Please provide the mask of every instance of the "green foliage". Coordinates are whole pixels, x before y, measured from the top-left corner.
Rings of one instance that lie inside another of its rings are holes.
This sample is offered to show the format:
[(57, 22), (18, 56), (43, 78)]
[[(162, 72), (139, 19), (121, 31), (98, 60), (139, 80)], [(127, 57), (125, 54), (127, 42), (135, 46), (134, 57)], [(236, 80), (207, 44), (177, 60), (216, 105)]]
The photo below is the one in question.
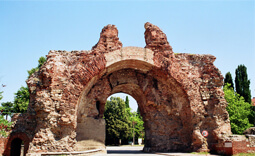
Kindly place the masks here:
[(224, 79), (224, 87), (227, 83), (231, 85), (229, 86), (232, 88), (234, 88), (234, 85), (231, 73), (229, 72), (227, 72)]
[(47, 60), (45, 56), (44, 58), (43, 56), (39, 58), (38, 63), (38, 69), (40, 69), (40, 68), (46, 61)]
[(141, 116), (138, 108), (137, 112), (133, 112), (130, 119), (132, 122), (135, 122), (134, 128), (135, 130), (135, 140), (137, 140), (139, 138), (144, 138), (145, 133), (144, 130), (144, 125), (143, 127), (144, 123), (142, 119), (142, 116)]
[[(2, 108), (0, 108), (1, 109), (0, 122), (0, 136), (7, 137), (8, 133), (8, 132), (11, 128), (11, 124), (13, 123), (7, 121), (7, 119), (6, 121), (2, 115), (2, 111), (3, 113)], [(4, 92), (0, 92), (0, 100), (3, 98), (2, 93)]]
[(137, 138), (144, 138), (145, 134), (144, 125), (143, 119), (140, 113), (139, 108), (137, 108), (137, 113), (138, 123), (136, 129), (137, 127)]
[(0, 92), (0, 101), (3, 97), (2, 94), (4, 92)]
[(12, 102), (5, 102), (1, 103), (2, 107), (0, 107), (0, 108), (2, 111), (2, 115), (5, 115), (6, 117), (6, 121), (7, 119), (7, 117), (12, 115), (14, 107), (13, 109), (13, 105), (14, 106)]
[(32, 68), (32, 69), (27, 71), (29, 75), (28, 77), (34, 73), (38, 71), (39, 71), (40, 67), (46, 62), (46, 57), (43, 57), (43, 56), (39, 58), (38, 62), (38, 66), (34, 68)]
[(125, 106), (126, 108), (130, 108), (129, 103), (128, 95), (127, 97), (126, 95)]
[(253, 153), (239, 153), (237, 154), (232, 155), (234, 156), (254, 156), (255, 154)]
[(123, 140), (127, 140), (127, 139), (130, 135), (131, 132), (130, 129), (131, 122), (128, 119), (128, 114), (125, 108), (125, 101), (118, 97), (112, 97), (109, 99), (111, 100), (106, 102), (104, 116), (106, 123), (106, 144), (118, 144), (118, 141), (119, 139)]
[(243, 96), (246, 102), (251, 103), (251, 97), (250, 84), (250, 80), (248, 80), (247, 69), (244, 65), (239, 65), (236, 70), (235, 73), (236, 75), (235, 80), (236, 92), (241, 96)]
[(39, 70), (36, 68), (32, 68), (32, 69), (27, 71), (28, 73), (28, 78), (30, 76), (37, 71)]
[[(117, 144), (119, 143), (119, 139), (121, 139), (122, 143), (123, 144), (127, 144), (128, 142), (133, 140), (133, 131), (134, 129), (135, 137), (135, 141), (139, 138), (144, 138), (145, 132), (144, 134), (144, 129), (143, 125), (144, 123), (141, 116), (139, 112), (131, 112), (131, 108), (129, 106), (129, 100), (127, 95), (126, 97), (126, 101), (123, 101), (121, 98), (117, 97), (112, 97), (109, 99), (111, 100), (106, 102), (104, 116), (106, 123), (106, 143), (107, 145), (112, 144)], [(135, 123), (133, 129), (133, 122)]]
[(30, 95), (29, 92), (28, 87), (24, 87), (22, 86), (17, 92), (16, 94), (15, 92), (14, 104), (14, 108), (13, 112), (18, 113), (22, 113), (26, 112), (29, 102)]
[(254, 111), (252, 111), (252, 107), (250, 103), (245, 102), (244, 98), (238, 94), (234, 92), (233, 88), (230, 87), (230, 84), (226, 84), (223, 89), (225, 94), (225, 98), (228, 103), (227, 110), (228, 111), (231, 124), (231, 129), (234, 134), (241, 134), (248, 128), (253, 126), (254, 125), (250, 124), (249, 119), (254, 119), (255, 113), (254, 115)]
[(1, 114), (0, 116), (0, 136), (7, 137), (8, 133), (8, 131), (12, 130), (11, 129), (11, 125), (12, 123), (4, 119), (4, 118)]

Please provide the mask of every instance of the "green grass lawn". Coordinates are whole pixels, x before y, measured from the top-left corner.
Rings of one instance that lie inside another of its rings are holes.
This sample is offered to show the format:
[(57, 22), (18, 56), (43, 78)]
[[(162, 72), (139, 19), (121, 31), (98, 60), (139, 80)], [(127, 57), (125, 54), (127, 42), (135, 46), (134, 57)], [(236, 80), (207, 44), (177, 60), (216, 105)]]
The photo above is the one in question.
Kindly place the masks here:
[(233, 156), (255, 156), (255, 153), (238, 153), (240, 154), (236, 154)]

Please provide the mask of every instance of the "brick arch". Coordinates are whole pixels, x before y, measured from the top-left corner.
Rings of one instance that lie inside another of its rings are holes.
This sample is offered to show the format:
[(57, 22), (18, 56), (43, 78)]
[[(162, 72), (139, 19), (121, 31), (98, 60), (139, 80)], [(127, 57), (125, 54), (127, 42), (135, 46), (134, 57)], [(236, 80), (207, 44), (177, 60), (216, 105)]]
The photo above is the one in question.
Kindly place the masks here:
[[(130, 90), (126, 89), (127, 90), (120, 89), (124, 87), (121, 87), (120, 88), (121, 85), (113, 89), (113, 88), (109, 91), (106, 92), (105, 90), (110, 88), (112, 84), (109, 84), (107, 78), (111, 75), (117, 71), (125, 69), (132, 69), (137, 71), (141, 71), (142, 73), (146, 73), (153, 70), (153, 68), (157, 68), (153, 65), (148, 63), (149, 62), (139, 60), (131, 59), (125, 59), (127, 60), (122, 59), (121, 61), (116, 60), (108, 66), (107, 66), (103, 72), (96, 75), (84, 86), (83, 90), (79, 96), (78, 104), (76, 110), (78, 115), (78, 119), (76, 120), (79, 120), (79, 114), (81, 114), (81, 108), (79, 108), (84, 106), (80, 104), (82, 100), (86, 100), (86, 95), (88, 95), (92, 90), (94, 88), (97, 86), (102, 86), (103, 90), (99, 92), (96, 94), (100, 94), (104, 97), (100, 97), (101, 101), (104, 101), (112, 94), (120, 92), (124, 92), (131, 95), (131, 96), (138, 97), (132, 93), (134, 89), (138, 92), (142, 92), (140, 88), (139, 88), (137, 84), (132, 85), (131, 87), (127, 85), (125, 87), (127, 87), (131, 88)], [(94, 97), (94, 99), (99, 99), (96, 97)], [(139, 101), (137, 98), (135, 99)]]
[(28, 151), (29, 145), (29, 144), (31, 141), (31, 140), (27, 135), (26, 133), (21, 132), (17, 132), (15, 133), (11, 133), (11, 135), (10, 135), (7, 143), (6, 148), (4, 152), (4, 155), (9, 156), (11, 153), (11, 149), (12, 151), (11, 146), (12, 142), (16, 139), (20, 139), (20, 140), (24, 141), (24, 156), (25, 156)]
[[(181, 85), (173, 78), (168, 75), (158, 67), (147, 62), (132, 58), (120, 61), (118, 60), (108, 66), (105, 70), (106, 71), (100, 78), (96, 74), (97, 79), (90, 82), (94, 84), (86, 85), (83, 92), (80, 96), (77, 108), (77, 138), (79, 150), (89, 148), (86, 143), (95, 141), (94, 148), (104, 148), (104, 141), (105, 137), (104, 122), (103, 118), (104, 107), (107, 98), (112, 94), (121, 92), (126, 93), (135, 98), (138, 103), (138, 106), (145, 123), (146, 138), (145, 139), (145, 151), (163, 151), (167, 149), (173, 151), (178, 151), (183, 150), (190, 151), (192, 139), (192, 129), (188, 121), (191, 117), (190, 103), (187, 95)], [(93, 130), (97, 129), (97, 133)]]

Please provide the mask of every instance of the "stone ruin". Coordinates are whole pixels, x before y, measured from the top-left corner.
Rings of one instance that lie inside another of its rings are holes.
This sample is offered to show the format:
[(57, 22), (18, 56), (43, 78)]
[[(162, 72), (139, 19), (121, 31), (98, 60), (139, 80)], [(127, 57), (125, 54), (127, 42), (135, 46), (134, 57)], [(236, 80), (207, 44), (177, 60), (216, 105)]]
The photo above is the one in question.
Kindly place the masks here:
[[(118, 29), (113, 25), (108, 25), (103, 28), (98, 42), (90, 51), (59, 51), (51, 50), (47, 56), (47, 60), (40, 70), (32, 75), (27, 81), (30, 93), (30, 101), (27, 113), (17, 116), (15, 122), (16, 124), (10, 136), (4, 153), (9, 156), (17, 138), (23, 141), (26, 155), (35, 156), (47, 153), (83, 151), (91, 149), (100, 149), (105, 151), (105, 122), (103, 118), (104, 107), (107, 99), (112, 94), (121, 92), (126, 93), (135, 98), (144, 121), (145, 131), (145, 141), (144, 152), (162, 151), (167, 152), (177, 152), (206, 151), (208, 141), (208, 148), (212, 151), (217, 151), (217, 147), (231, 134), (229, 116), (226, 110), (227, 103), (224, 98), (222, 87), (223, 83), (223, 76), (213, 63), (217, 57), (209, 55), (174, 53), (164, 33), (156, 26), (150, 23), (145, 23), (145, 40), (146, 44), (145, 48), (135, 47), (123, 47), (118, 37)], [(202, 130), (207, 130), (209, 134), (206, 141), (201, 134)]]

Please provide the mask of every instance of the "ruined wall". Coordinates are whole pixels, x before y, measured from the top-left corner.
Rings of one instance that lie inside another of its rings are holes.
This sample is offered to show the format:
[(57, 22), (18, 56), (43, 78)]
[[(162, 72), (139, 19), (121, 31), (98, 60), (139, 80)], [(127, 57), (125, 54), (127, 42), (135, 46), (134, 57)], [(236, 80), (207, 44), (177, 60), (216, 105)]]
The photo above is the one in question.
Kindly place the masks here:
[(8, 139), (9, 138), (4, 137), (0, 137), (0, 156), (3, 155), (5, 149)]
[[(142, 115), (145, 122), (146, 136), (146, 140), (145, 151), (183, 151), (184, 148), (188, 151), (202, 151), (205, 147), (204, 139), (200, 132), (203, 130), (209, 131), (208, 143), (210, 148), (222, 140), (224, 140), (227, 135), (231, 134), (230, 125), (226, 108), (227, 104), (221, 87), (223, 78), (219, 71), (213, 64), (215, 57), (210, 55), (174, 54), (165, 34), (156, 26), (146, 22), (145, 27), (145, 38), (146, 44), (145, 48), (131, 47), (126, 47), (122, 48), (122, 43), (119, 41), (117, 28), (113, 25), (106, 26), (101, 32), (99, 42), (93, 47), (91, 51), (50, 51), (47, 57), (47, 61), (38, 72), (32, 75), (27, 81), (30, 91), (30, 102), (28, 110), (27, 118), (32, 118), (35, 123), (34, 129), (27, 133), (33, 136), (29, 146), (28, 153), (32, 153), (66, 151), (71, 151), (89, 149), (88, 141), (98, 134), (87, 131), (95, 125), (100, 127), (98, 133), (102, 131), (103, 122), (102, 115), (107, 97), (114, 93), (123, 92), (130, 94), (137, 100)], [(104, 134), (94, 139), (100, 144), (92, 143), (91, 146), (100, 147), (104, 148)], [(19, 132), (21, 128), (16, 127), (15, 131)], [(33, 126), (33, 122), (24, 127)], [(101, 106), (97, 109), (96, 104)], [(82, 129), (88, 129), (82, 132)]]
[(227, 135), (231, 133), (230, 127), (230, 123), (226, 109), (227, 104), (224, 98), (224, 94), (221, 88), (223, 84), (223, 78), (218, 69), (213, 64), (215, 57), (211, 55), (178, 54), (174, 54), (171, 47), (168, 42), (166, 36), (158, 27), (153, 25), (147, 22), (145, 25), (146, 30), (145, 32), (146, 48), (149, 48), (156, 52), (154, 59), (156, 64), (157, 64), (183, 86), (183, 88), (187, 94), (190, 103), (192, 120), (191, 118), (191, 127), (193, 128), (192, 137), (192, 144), (193, 150), (199, 150), (204, 147), (203, 142), (203, 137), (201, 134), (201, 130), (208, 130), (209, 134), (208, 142), (210, 147), (215, 144), (221, 139), (223, 139)]
[(234, 155), (240, 153), (255, 153), (255, 136), (253, 135), (231, 135), (223, 142), (215, 146), (215, 148), (219, 154), (230, 155)]
[[(4, 150), (3, 151), (3, 155), (5, 156), (9, 156), (11, 153), (11, 149), (12, 141), (16, 139), (20, 139), (23, 141), (24, 145), (24, 150), (25, 154), (28, 150), (29, 146), (29, 144), (34, 136), (35, 133), (34, 132), (36, 125), (35, 115), (32, 113), (27, 113), (19, 114), (21, 113), (16, 113), (15, 115), (14, 113), (11, 121), (13, 122), (12, 125), (12, 129), (11, 133), (6, 141)], [(15, 149), (12, 149), (12, 151), (15, 151)]]

